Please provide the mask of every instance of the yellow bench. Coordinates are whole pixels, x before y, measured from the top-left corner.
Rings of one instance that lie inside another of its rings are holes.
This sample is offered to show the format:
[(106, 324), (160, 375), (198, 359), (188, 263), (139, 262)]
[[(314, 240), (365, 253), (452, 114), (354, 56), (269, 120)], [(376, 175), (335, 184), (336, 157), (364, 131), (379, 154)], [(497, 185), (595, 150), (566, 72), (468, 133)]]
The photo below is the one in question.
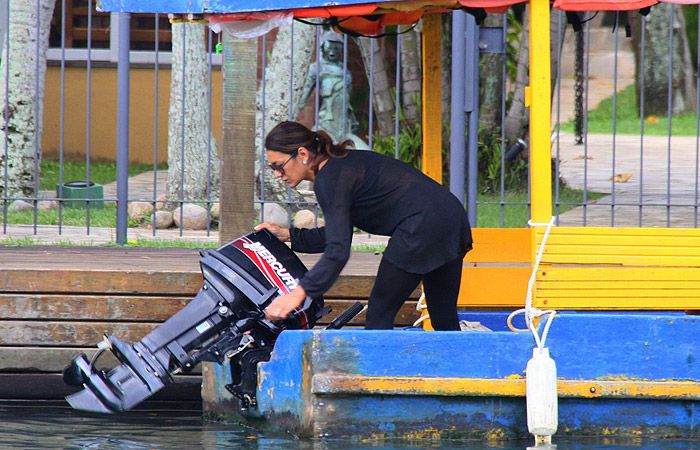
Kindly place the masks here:
[[(540, 308), (554, 309), (635, 310), (671, 310), (700, 309), (700, 229), (660, 228), (561, 227), (553, 227), (550, 233), (537, 274), (533, 297), (533, 306)], [(545, 227), (538, 227), (533, 233), (538, 249), (545, 231)]]

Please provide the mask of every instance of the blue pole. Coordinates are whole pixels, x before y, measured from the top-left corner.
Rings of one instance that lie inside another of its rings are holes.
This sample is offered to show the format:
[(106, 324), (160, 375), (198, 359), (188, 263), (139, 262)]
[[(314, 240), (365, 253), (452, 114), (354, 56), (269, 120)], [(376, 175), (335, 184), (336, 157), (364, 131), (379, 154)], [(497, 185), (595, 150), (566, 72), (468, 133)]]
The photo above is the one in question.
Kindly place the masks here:
[(465, 80), (464, 73), (465, 63), (464, 59), (465, 51), (465, 13), (461, 11), (454, 11), (452, 15), (451, 99), (450, 124), (450, 190), (463, 204), (465, 191), (465, 136), (466, 132), (465, 121), (464, 96)]
[(117, 127), (117, 214), (116, 222), (117, 230), (117, 244), (125, 244), (127, 240), (128, 214), (128, 180), (129, 158), (129, 104), (130, 82), (130, 13), (119, 13), (118, 60), (118, 94)]

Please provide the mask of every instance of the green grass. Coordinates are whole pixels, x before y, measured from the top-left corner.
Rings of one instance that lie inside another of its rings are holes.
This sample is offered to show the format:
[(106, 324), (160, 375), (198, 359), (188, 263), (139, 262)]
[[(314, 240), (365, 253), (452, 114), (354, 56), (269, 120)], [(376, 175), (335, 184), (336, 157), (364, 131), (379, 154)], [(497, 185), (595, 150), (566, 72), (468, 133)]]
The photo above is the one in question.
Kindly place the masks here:
[[(526, 227), (529, 216), (528, 206), (526, 203), (528, 200), (527, 193), (506, 193), (504, 202), (520, 202), (525, 204), (508, 204), (504, 205), (503, 210), (504, 222), (503, 227), (507, 228), (520, 227)], [(491, 228), (501, 228), (501, 204), (478, 204), (477, 209), (477, 217), (478, 227)], [(569, 188), (565, 186), (560, 188), (559, 203), (580, 203), (583, 199), (583, 191)], [(500, 203), (500, 194), (484, 194), (478, 196), (478, 202), (491, 202)], [(591, 200), (603, 197), (605, 194), (597, 193), (588, 191), (587, 199)], [(560, 214), (572, 209), (576, 206), (569, 205), (560, 205), (559, 210)], [(552, 213), (556, 214), (557, 210), (553, 202)]]
[[(116, 163), (110, 162), (90, 162), (90, 180), (96, 183), (104, 185), (116, 181)], [(43, 159), (41, 165), (41, 175), (39, 183), (40, 190), (54, 190), (59, 183), (60, 167), (59, 162)], [(78, 181), (85, 181), (87, 178), (87, 167), (85, 162), (64, 161), (62, 178), (63, 182)], [(130, 164), (129, 169), (129, 176), (134, 176), (154, 169), (152, 164)], [(167, 169), (167, 165), (161, 164), (157, 169)]]
[[(624, 134), (639, 135), (641, 130), (640, 119), (636, 106), (637, 102), (635, 86), (631, 85), (618, 93), (617, 100), (617, 109), (616, 134)], [(612, 134), (613, 128), (613, 100), (612, 96), (605, 99), (593, 110), (588, 112), (588, 134)], [(694, 112), (672, 117), (672, 135), (677, 136), (696, 136), (696, 116)], [(650, 135), (668, 135), (668, 116), (646, 116), (644, 122), (644, 133)], [(574, 133), (574, 121), (573, 119), (561, 125), (561, 130), (567, 132)]]
[[(116, 227), (116, 206), (112, 203), (105, 203), (101, 209), (91, 207), (90, 212), (90, 227)], [(68, 226), (87, 226), (87, 209), (67, 208), (62, 208), (62, 217), (61, 224)], [(8, 212), (7, 217), (7, 222), (11, 224), (34, 224), (34, 210), (29, 211), (15, 212)], [(59, 225), (59, 209), (53, 210), (37, 211), (37, 223), (43, 225)]]

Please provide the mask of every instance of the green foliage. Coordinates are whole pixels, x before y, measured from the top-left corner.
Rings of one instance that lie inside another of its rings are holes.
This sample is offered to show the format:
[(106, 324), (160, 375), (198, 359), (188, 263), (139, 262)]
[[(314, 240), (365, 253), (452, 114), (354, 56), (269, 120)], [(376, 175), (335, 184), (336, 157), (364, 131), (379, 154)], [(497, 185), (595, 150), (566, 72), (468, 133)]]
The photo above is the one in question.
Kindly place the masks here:
[(697, 62), (698, 50), (697, 46), (698, 32), (698, 5), (683, 5), (682, 9), (685, 20), (687, 37), (691, 53), (693, 65)]
[[(421, 166), (422, 146), (422, 124), (408, 125), (404, 123), (404, 126), (400, 128), (399, 136), (398, 155), (398, 159), (408, 163), (420, 170)], [(395, 136), (391, 136), (382, 138), (375, 134), (373, 142), (375, 151), (381, 154), (392, 157), (396, 157), (396, 141)]]
[(507, 27), (506, 36), (506, 72), (511, 84), (515, 82), (517, 71), (518, 58), (521, 41), (520, 36), (523, 28), (521, 23), (516, 16), (513, 8), (509, 8), (506, 14)]
[[(492, 228), (509, 227), (525, 227), (529, 218), (528, 194), (524, 192), (514, 193), (505, 193), (502, 206), (500, 192), (483, 194), (478, 195), (477, 216), (478, 226)], [(556, 207), (556, 199), (553, 198), (552, 209), (553, 214), (566, 212), (578, 206), (567, 203), (581, 203), (583, 199), (583, 191), (560, 185), (559, 197), (558, 201), (560, 205), (558, 211)], [(593, 200), (602, 197), (606, 194), (595, 193), (588, 191), (587, 200)]]
[[(631, 85), (617, 93), (616, 134), (624, 134), (639, 135), (641, 128), (639, 114), (637, 108), (637, 96), (635, 86)], [(612, 96), (602, 100), (595, 109), (588, 112), (588, 134), (611, 134), (613, 126), (613, 100)], [(676, 136), (696, 136), (696, 116), (693, 112), (672, 117), (672, 134)], [(668, 116), (647, 116), (644, 120), (644, 133), (648, 135), (656, 135), (663, 136), (668, 134)], [(574, 118), (565, 123), (561, 124), (561, 130), (572, 133), (574, 132)]]
[[(490, 130), (481, 129), (479, 133), (478, 152), (479, 182), (478, 184), (479, 192), (483, 193), (492, 192), (500, 192), (502, 179), (505, 191), (521, 191), (527, 187), (528, 168), (527, 163), (523, 158), (518, 157), (511, 161), (502, 161), (502, 154), (506, 151), (501, 138), (500, 129)], [(505, 162), (504, 170), (502, 171), (503, 162)]]

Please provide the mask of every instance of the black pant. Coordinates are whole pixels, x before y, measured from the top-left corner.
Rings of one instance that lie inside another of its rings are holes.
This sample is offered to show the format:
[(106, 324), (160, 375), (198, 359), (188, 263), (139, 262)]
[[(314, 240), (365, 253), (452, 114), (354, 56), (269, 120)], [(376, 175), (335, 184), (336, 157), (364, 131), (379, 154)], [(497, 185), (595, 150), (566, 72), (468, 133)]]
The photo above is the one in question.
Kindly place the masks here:
[(389, 329), (393, 328), (395, 316), (405, 301), (422, 280), (426, 297), (426, 302), (432, 325), (435, 330), (459, 330), (459, 322), (457, 314), (457, 301), (461, 279), (462, 265), (462, 257), (450, 262), (426, 274), (409, 273), (397, 267), (382, 257), (374, 286), (369, 298), (365, 329)]

